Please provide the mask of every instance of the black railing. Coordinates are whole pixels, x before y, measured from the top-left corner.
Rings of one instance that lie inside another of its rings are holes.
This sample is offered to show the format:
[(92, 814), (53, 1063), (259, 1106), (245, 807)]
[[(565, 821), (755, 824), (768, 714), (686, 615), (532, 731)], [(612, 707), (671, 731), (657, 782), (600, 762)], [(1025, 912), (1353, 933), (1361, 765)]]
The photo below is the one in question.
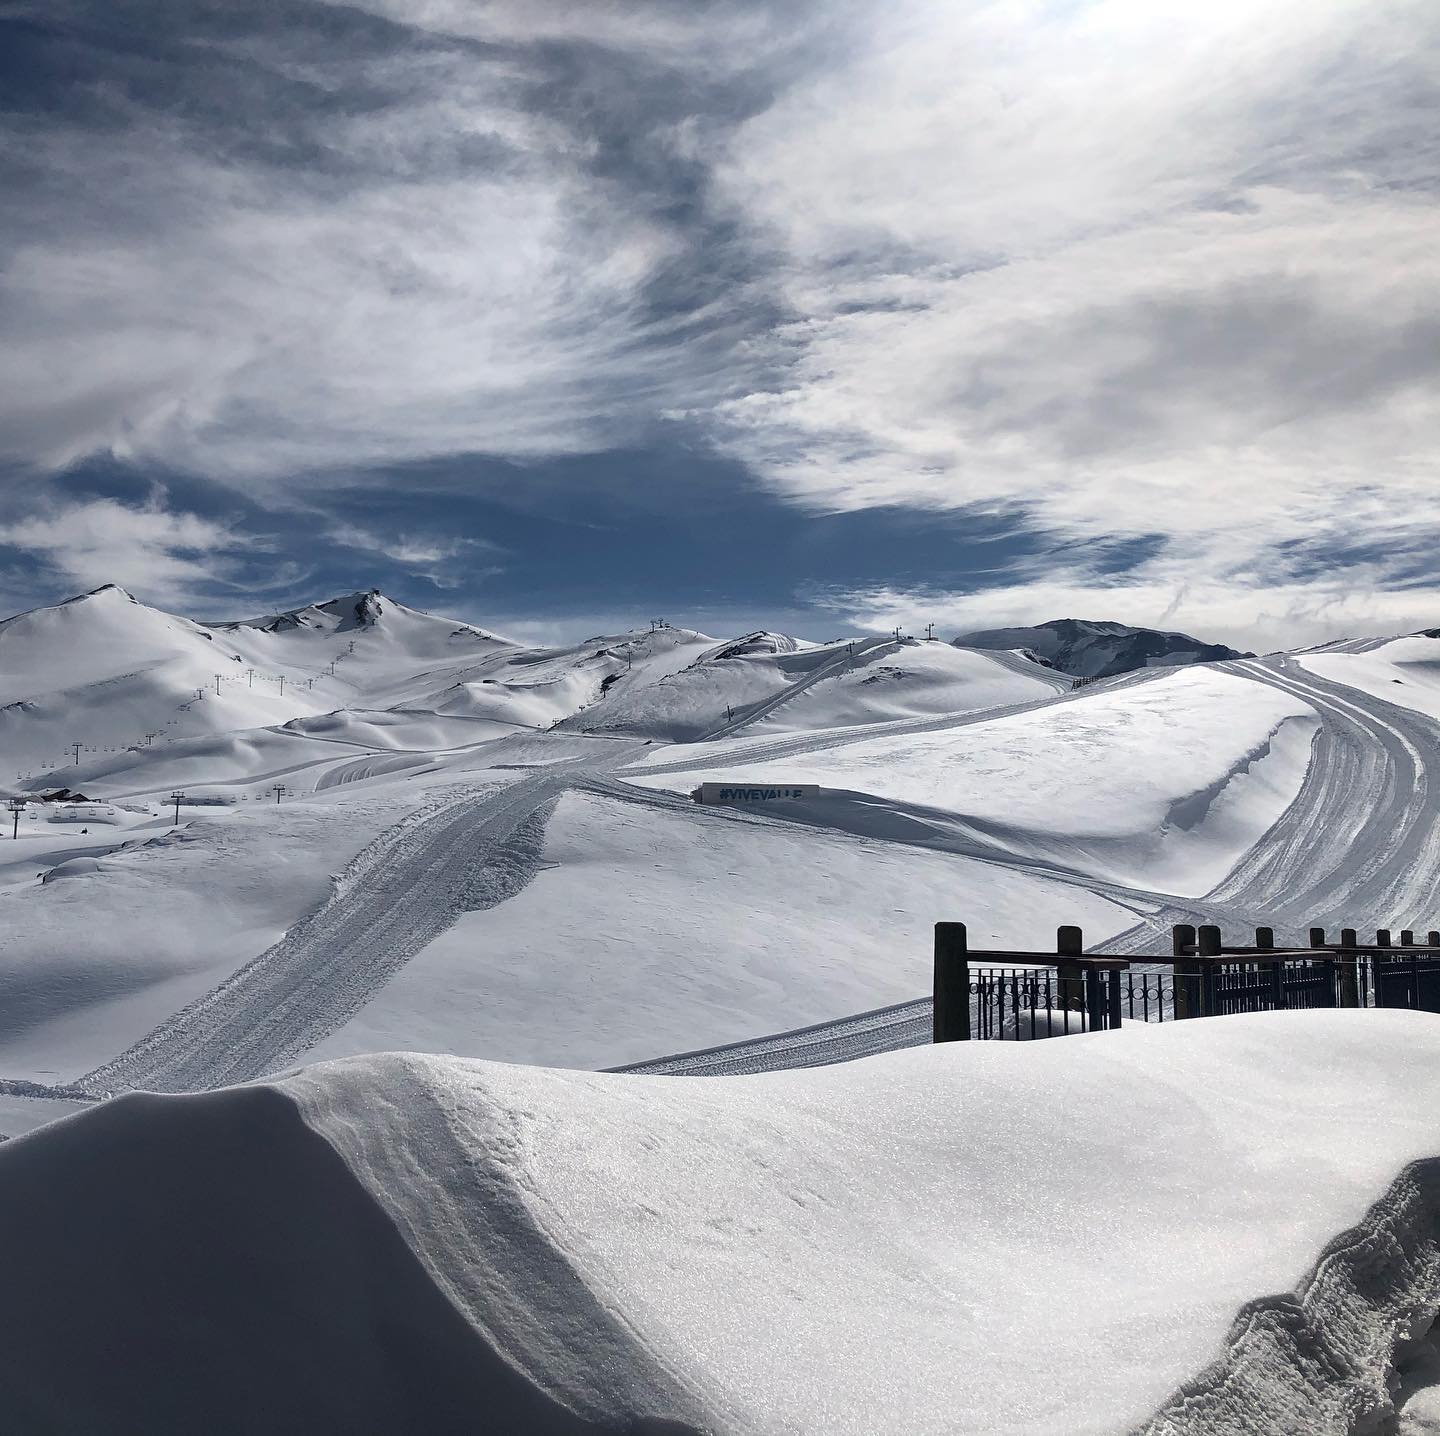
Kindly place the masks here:
[(936, 924), (934, 1031), (935, 1041), (978, 1039), (1028, 1040), (1116, 1028), (1126, 1021), (1159, 1022), (1251, 1012), (1366, 1006), (1414, 1009), (1440, 1013), (1440, 931), (1431, 931), (1423, 947), (1407, 929), (1396, 947), (1383, 929), (1372, 944), (1359, 944), (1353, 930), (1345, 929), (1339, 943), (1326, 943), (1323, 929), (1311, 929), (1307, 948), (1276, 948), (1270, 929), (1257, 929), (1254, 946), (1225, 947), (1218, 928), (1176, 927), (1171, 956), (1124, 959), (1085, 953), (1079, 928), (1060, 928), (1054, 953), (969, 951), (963, 923)]
[(1119, 970), (1087, 971), (1077, 978), (1046, 969), (1032, 968), (980, 968), (971, 970), (969, 985), (971, 1015), (970, 1031), (972, 1038), (1029, 1040), (1118, 1027), (1124, 1012)]
[(1391, 1008), (1406, 1008), (1440, 1013), (1440, 954), (1424, 955), (1419, 951), (1404, 955), (1374, 957), (1360, 965), (1359, 986), (1366, 1005)]

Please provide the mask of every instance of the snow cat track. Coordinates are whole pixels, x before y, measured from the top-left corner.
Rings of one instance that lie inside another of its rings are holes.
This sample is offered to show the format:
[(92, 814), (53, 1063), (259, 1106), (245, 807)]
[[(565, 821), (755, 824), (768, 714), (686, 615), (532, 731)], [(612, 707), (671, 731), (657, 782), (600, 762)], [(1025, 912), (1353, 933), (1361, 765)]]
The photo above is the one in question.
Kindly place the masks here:
[(304, 1055), (353, 1016), (392, 975), (465, 912), (494, 907), (522, 889), (538, 870), (545, 825), (561, 795), (589, 769), (624, 760), (629, 748), (605, 760), (557, 764), (501, 789), (465, 794), (411, 816), (382, 834), (351, 863), (327, 901), (290, 929), (282, 939), (122, 1053), (74, 1084), (90, 1093), (105, 1094), (138, 1088), (166, 1092), (191, 1092), (254, 1079)]
[[(1277, 687), (1308, 702), (1321, 718), (1305, 780), (1284, 815), (1209, 894), (1191, 900), (1129, 890), (1128, 899), (1154, 902), (1154, 911), (1134, 927), (1100, 944), (1106, 953), (1130, 957), (1167, 951), (1173, 924), (1217, 921), (1230, 926), (1267, 925), (1301, 935), (1311, 924), (1337, 928), (1359, 911), (1390, 913), (1396, 925), (1440, 907), (1440, 786), (1426, 766), (1440, 751), (1440, 723), (1311, 674), (1288, 658), (1231, 661), (1219, 666), (1235, 676)], [(634, 1064), (625, 1071), (672, 1075), (723, 1075), (822, 1065), (931, 1041), (930, 999), (926, 996), (911, 1003), (852, 1015), (816, 1026)], [(932, 729), (1002, 715), (995, 713), (928, 725)], [(841, 745), (827, 740), (799, 752)], [(1096, 691), (1097, 685), (1076, 691), (1076, 699)], [(1049, 870), (1041, 875), (1064, 882), (1064, 875)]]

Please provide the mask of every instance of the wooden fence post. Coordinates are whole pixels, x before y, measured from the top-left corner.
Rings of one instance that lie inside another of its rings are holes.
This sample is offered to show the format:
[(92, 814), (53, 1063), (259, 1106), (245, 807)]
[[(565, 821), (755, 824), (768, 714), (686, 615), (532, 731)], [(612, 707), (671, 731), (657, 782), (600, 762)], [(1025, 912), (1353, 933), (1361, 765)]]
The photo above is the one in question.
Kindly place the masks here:
[(1196, 928), (1188, 923), (1172, 927), (1173, 980), (1174, 1016), (1178, 1021), (1199, 1014), (1197, 977), (1198, 966), (1187, 960), (1194, 949), (1196, 941)]
[(935, 1043), (970, 1040), (970, 982), (966, 925), (959, 922), (936, 922), (934, 929), (933, 1037)]
[(1258, 927), (1255, 931), (1255, 945), (1260, 965), (1268, 968), (1269, 991), (1268, 995), (1272, 1010), (1278, 1010), (1284, 1007), (1283, 967), (1284, 959), (1280, 955), (1266, 957), (1261, 955), (1274, 952), (1274, 933), (1271, 927)]
[[(1216, 1016), (1216, 1001), (1217, 972), (1215, 963), (1202, 962), (1197, 964), (1200, 975), (1200, 998), (1198, 1016)], [(1197, 928), (1197, 955), (1201, 957), (1217, 957), (1221, 955), (1222, 941), (1221, 929), (1215, 925), (1202, 925)]]
[(1343, 1007), (1360, 1007), (1360, 995), (1357, 948), (1357, 935), (1354, 929), (1342, 929), (1340, 941), (1342, 952), (1338, 973), (1339, 1005)]
[(1326, 944), (1326, 930), (1322, 927), (1310, 927), (1308, 934), (1308, 940), (1310, 949), (1323, 949)]
[[(1057, 992), (1059, 1005), (1063, 1008), (1083, 1012), (1086, 1007), (1083, 970), (1079, 962), (1057, 962)], [(1057, 929), (1056, 950), (1058, 957), (1082, 957), (1084, 948), (1082, 929), (1077, 926), (1062, 926)]]

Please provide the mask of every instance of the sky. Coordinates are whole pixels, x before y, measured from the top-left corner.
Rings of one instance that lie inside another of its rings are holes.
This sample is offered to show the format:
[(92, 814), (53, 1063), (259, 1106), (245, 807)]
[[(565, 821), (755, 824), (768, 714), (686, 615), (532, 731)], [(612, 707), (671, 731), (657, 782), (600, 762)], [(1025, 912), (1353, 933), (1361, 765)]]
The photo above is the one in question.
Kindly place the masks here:
[(667, 620), (720, 633), (765, 626), (820, 636), (934, 622), (942, 634), (1077, 615), (1173, 628), (1259, 650), (1440, 624), (1440, 5), (1423, 0), (637, 0), (8, 0), (0, 10), (0, 605), (11, 612), (109, 582), (192, 617), (243, 617), (374, 585), (404, 602), (540, 641)]

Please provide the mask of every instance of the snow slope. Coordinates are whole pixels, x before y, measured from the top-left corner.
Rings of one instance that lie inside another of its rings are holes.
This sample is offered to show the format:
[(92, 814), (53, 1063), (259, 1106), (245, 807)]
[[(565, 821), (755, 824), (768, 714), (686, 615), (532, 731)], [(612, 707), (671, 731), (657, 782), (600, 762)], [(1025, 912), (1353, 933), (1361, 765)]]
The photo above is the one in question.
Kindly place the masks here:
[(511, 646), (477, 630), (403, 608), (376, 594), (355, 595), (263, 621), (207, 626), (149, 608), (112, 585), (51, 608), (35, 610), (0, 624), (0, 751), (9, 770), (0, 769), (0, 778), (35, 791), (62, 783), (71, 788), (119, 770), (136, 768), (173, 745), (221, 742), (236, 734), (321, 718), (337, 709), (392, 706), (444, 659), (451, 667)]
[(1360, 651), (1310, 651), (1296, 655), (1296, 661), (1319, 676), (1352, 687), (1388, 703), (1401, 705), (1440, 721), (1440, 630), (1401, 637), (1373, 644), (1357, 645)]
[(978, 1044), (916, 1050), (820, 1071), (688, 1083), (394, 1055), (312, 1067), (269, 1084), (189, 1098), (127, 1097), (0, 1146), (0, 1378), (19, 1429), (178, 1432), (469, 1430), (575, 1432), (1000, 1436), (1344, 1434), (1385, 1418), (1388, 1368), (1398, 1341), (1433, 1318), (1439, 1285), (1440, 1020), (1416, 1013), (1318, 1012), (1242, 1016), (1031, 1045)]
[(942, 643), (909, 641), (820, 683), (747, 726), (746, 732), (758, 734), (820, 730), (998, 708), (1048, 697), (1070, 689), (1069, 680), (1031, 662), (955, 648)]
[[(877, 638), (815, 643), (760, 630), (726, 642), (670, 627), (547, 648), (524, 647), (367, 591), (246, 623), (197, 626), (107, 590), (0, 625), (0, 666), (20, 706), (0, 714), (12, 735), (89, 734), (98, 749), (30, 779), (32, 791), (63, 781), (102, 801), (100, 807), (31, 806), (13, 846), (0, 841), (0, 1078), (193, 1089), (266, 1073), (305, 1056), (394, 1045), (555, 1063), (617, 1064), (834, 1021), (924, 995), (929, 922), (955, 916), (1004, 946), (1041, 943), (1065, 920), (1134, 953), (1162, 950), (1170, 921), (1430, 927), (1440, 831), (1427, 760), (1440, 746), (1433, 720), (1282, 659), (1144, 671), (1070, 690), (1066, 677), (1010, 653)], [(758, 819), (699, 810), (679, 796), (703, 778), (748, 776), (820, 783), (821, 799)], [(807, 1036), (804, 1051), (850, 1055), (924, 1026), (912, 1011), (885, 1034), (869, 1016), (833, 1044)], [(152, 706), (222, 661), (220, 688), (166, 724)], [(1382, 685), (1388, 695), (1419, 691), (1430, 638), (1398, 650), (1415, 682)], [(186, 809), (173, 833), (164, 799), (175, 789), (225, 805)], [(1397, 665), (1373, 642), (1319, 659)], [(761, 1064), (793, 1059), (794, 1046), (770, 1041)], [(141, 717), (157, 739), (126, 745)]]
[(0, 841), (0, 893), (5, 915), (0, 937), (0, 1077), (65, 1082), (106, 1060), (265, 949), (325, 899), (336, 875), (365, 844), (424, 801), (425, 792), (342, 790), (343, 803), (248, 803), (229, 809), (184, 809), (180, 827), (171, 827), (171, 811), (128, 815), (125, 825), (91, 825), (87, 836), (72, 826), (29, 821), (18, 842)]
[(435, 708), (438, 712), (512, 718), (541, 727), (572, 720), (576, 728), (606, 727), (607, 705), (622, 700), (625, 694), (663, 684), (672, 674), (687, 667), (713, 646), (715, 640), (691, 630), (665, 628), (649, 632), (597, 636), (574, 646), (552, 649), (516, 649), (464, 670), (446, 687), (432, 689), (415, 699), (416, 706)]
[[(724, 643), (690, 629), (674, 628), (600, 636), (556, 648), (526, 648), (471, 625), (411, 610), (373, 589), (260, 619), (203, 625), (149, 608), (112, 585), (0, 624), (0, 764), (0, 780), (31, 792), (59, 787), (110, 794), (151, 792), (173, 783), (254, 781), (309, 764), (292, 750), (271, 763), (290, 738), (312, 738), (374, 749), (447, 749), (530, 727), (658, 738), (694, 738), (790, 699), (822, 677), (887, 645), (870, 639), (826, 646), (762, 632)], [(949, 699), (932, 678), (908, 687), (928, 689), (915, 711), (939, 711)], [(972, 707), (989, 701), (983, 685), (955, 701)], [(878, 695), (877, 711), (910, 711)]]
[[(748, 754), (758, 741), (666, 750), (645, 761), (658, 768), (686, 760), (690, 768), (652, 780), (681, 792), (703, 779), (819, 784), (830, 792), (817, 803), (795, 805), (794, 818), (879, 835), (921, 827), (971, 852), (987, 848), (1133, 886), (1198, 895), (1214, 885), (1278, 818), (1295, 796), (1306, 772), (1316, 717), (1305, 701), (1212, 668), (1177, 671), (1157, 680), (975, 725), (876, 736), (757, 763)], [(643, 766), (626, 776), (645, 781)]]
[(246, 655), (232, 643), (197, 624), (146, 607), (118, 588), (108, 586), (55, 607), (18, 615), (0, 626), (0, 783), (45, 787), (45, 768), (71, 772), (74, 743), (82, 746), (82, 759), (121, 753), (126, 747), (182, 736), (204, 736), (285, 721), (300, 714), (320, 712), (327, 706), (319, 696), (293, 685), (283, 696), (276, 684), (262, 680), (257, 687), (245, 677)]
[[(1226, 665), (1232, 675), (1300, 700), (1319, 721), (1305, 774), (1294, 800), (1214, 887), (1196, 897), (1110, 885), (1076, 873), (1075, 884), (1135, 904), (1142, 917), (1132, 929), (1104, 941), (1103, 951), (1139, 961), (1168, 952), (1171, 924), (1215, 922), (1229, 935), (1270, 925), (1281, 943), (1304, 944), (1311, 926), (1428, 930), (1440, 908), (1440, 785), (1434, 778), (1440, 751), (1440, 725), (1427, 717), (1317, 677), (1287, 655)], [(736, 1044), (665, 1057), (638, 1065), (652, 1072), (699, 1074), (763, 1072), (846, 1060), (931, 1040), (930, 1001), (925, 997), (800, 1030), (763, 1034)], [(933, 815), (924, 820), (870, 799), (862, 812), (874, 832), (884, 828), (891, 840), (957, 851), (964, 847), (955, 822)], [(794, 805), (790, 821), (856, 814), (840, 795), (823, 796), (819, 803)], [(844, 731), (809, 738), (808, 750), (824, 753), (862, 740), (864, 732)], [(1208, 806), (1198, 834), (1233, 810), (1224, 792)], [(956, 719), (889, 731), (936, 732), (942, 727), (975, 726), (977, 719)], [(1065, 701), (1086, 708), (1103, 688), (1094, 684)], [(808, 740), (784, 740), (785, 758), (806, 750)], [(1010, 860), (1035, 869), (1040, 860), (1017, 852)], [(671, 766), (693, 772), (695, 761)], [(666, 772), (664, 761), (649, 770)]]
[(456, 1051), (500, 1060), (599, 1068), (839, 1016), (867, 1006), (909, 999), (930, 981), (931, 927), (938, 913), (978, 915), (973, 940), (1019, 945), (1063, 921), (1083, 921), (1098, 937), (1130, 926), (1134, 914), (1122, 906), (1038, 877), (838, 833), (798, 831), (789, 824), (684, 803), (662, 807), (619, 788), (567, 793), (545, 829), (537, 873), (528, 886), (500, 905), (468, 913), (423, 949), (347, 1022), (311, 1051), (312, 1060), (380, 1050)]

